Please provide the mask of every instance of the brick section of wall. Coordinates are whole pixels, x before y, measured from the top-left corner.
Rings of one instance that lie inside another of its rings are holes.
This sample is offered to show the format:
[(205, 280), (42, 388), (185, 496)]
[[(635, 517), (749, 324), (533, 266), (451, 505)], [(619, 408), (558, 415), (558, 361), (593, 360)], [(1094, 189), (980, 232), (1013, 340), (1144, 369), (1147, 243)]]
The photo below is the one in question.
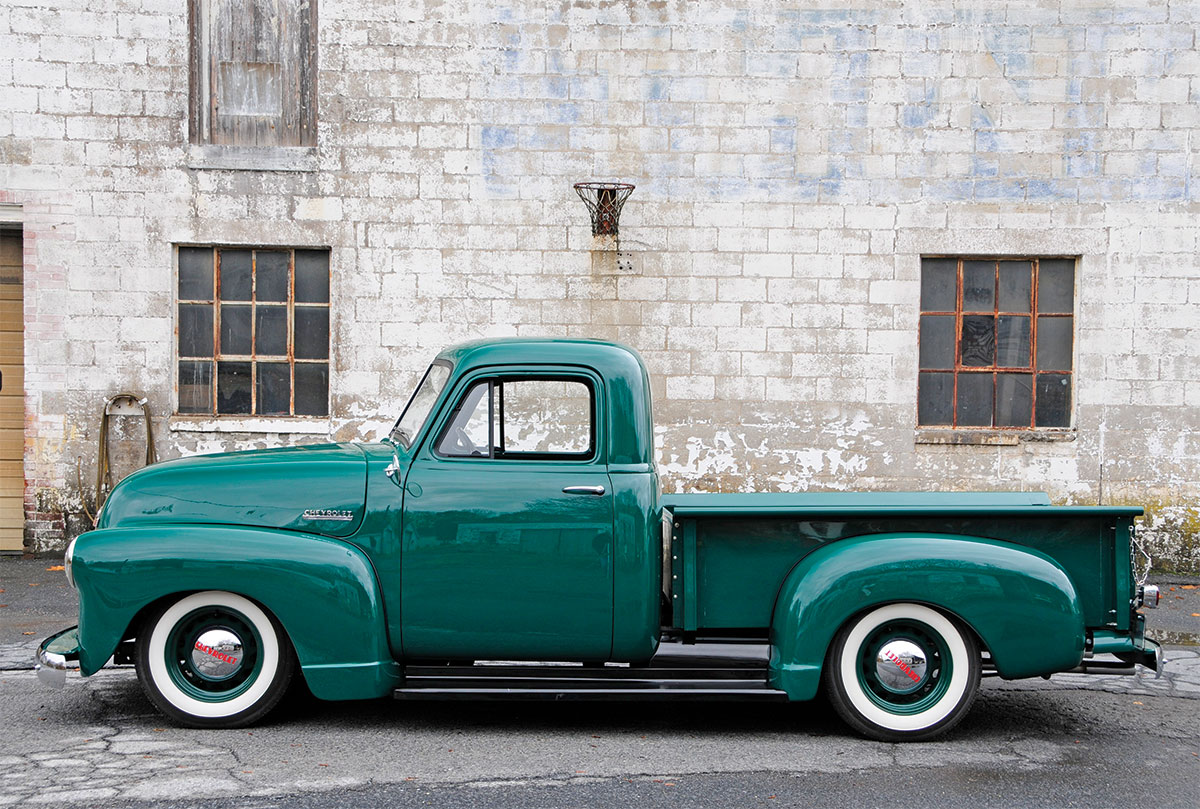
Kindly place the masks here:
[[(25, 208), (38, 287), (26, 291), (31, 320), (27, 476), (72, 511), (74, 457), (91, 458), (100, 402), (121, 388), (144, 391), (159, 415), (173, 407), (173, 242), (332, 246), (333, 279), (332, 438), (375, 438), (396, 413), (429, 355), (447, 342), (486, 335), (567, 334), (617, 338), (639, 347), (652, 370), (664, 480), (669, 489), (936, 488), (1045, 488), (1062, 502), (1147, 502), (1158, 550), (1175, 568), (1200, 569), (1196, 480), (1200, 479), (1198, 191), (1191, 145), (1200, 124), (1200, 8), (1195, 4), (1042, 3), (858, 4), (822, 11), (714, 1), (548, 7), (542, 3), (331, 3), (319, 9), (320, 118), (316, 170), (261, 172), (194, 168), (187, 141), (187, 22), (181, 6), (146, 0), (97, 9), (50, 1), (0, 10), (0, 187)], [(919, 257), (934, 254), (1078, 255), (1075, 441), (988, 447), (914, 443)], [(596, 177), (638, 184), (621, 220), (621, 256), (597, 251), (570, 183)], [(223, 431), (175, 421), (158, 429), (165, 455), (290, 443), (321, 435)]]

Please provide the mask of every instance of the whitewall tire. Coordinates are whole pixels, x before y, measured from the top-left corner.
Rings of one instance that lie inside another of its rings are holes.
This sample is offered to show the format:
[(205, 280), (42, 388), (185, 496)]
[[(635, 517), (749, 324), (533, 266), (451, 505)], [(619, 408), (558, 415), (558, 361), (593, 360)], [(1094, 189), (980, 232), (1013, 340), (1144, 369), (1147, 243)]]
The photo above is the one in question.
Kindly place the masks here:
[(925, 740), (947, 731), (966, 715), (977, 693), (981, 670), (979, 649), (971, 632), (937, 610), (915, 603), (897, 603), (878, 607), (849, 621), (839, 631), (830, 650), (825, 667), (826, 691), (836, 711), (852, 728), (869, 737), (886, 741)]
[(136, 663), (138, 678), (149, 699), (159, 709), (183, 726), (208, 728), (241, 727), (261, 719), (279, 702), (289, 686), (294, 670), (294, 654), (285, 632), (263, 608), (243, 596), (223, 591), (205, 591), (187, 595), (149, 615), (138, 635)]

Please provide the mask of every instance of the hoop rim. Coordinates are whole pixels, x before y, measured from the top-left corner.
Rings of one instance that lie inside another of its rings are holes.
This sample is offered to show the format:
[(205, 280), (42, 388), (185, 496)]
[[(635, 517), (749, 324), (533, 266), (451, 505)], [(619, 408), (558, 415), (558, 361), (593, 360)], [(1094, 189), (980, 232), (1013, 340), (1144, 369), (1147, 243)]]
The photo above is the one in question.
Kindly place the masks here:
[(629, 183), (590, 181), (575, 183), (573, 187), (576, 191), (583, 190), (593, 191), (604, 190), (633, 190), (636, 186)]

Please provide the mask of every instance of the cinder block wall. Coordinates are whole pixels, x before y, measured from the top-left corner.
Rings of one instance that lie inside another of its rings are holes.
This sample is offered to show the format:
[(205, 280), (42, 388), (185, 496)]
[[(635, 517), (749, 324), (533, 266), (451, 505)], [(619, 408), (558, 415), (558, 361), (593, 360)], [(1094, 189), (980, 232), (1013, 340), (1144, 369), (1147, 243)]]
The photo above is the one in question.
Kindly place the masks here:
[[(485, 335), (562, 334), (617, 338), (640, 348), (653, 373), (661, 467), (668, 490), (931, 489), (1047, 489), (1058, 502), (1143, 503), (1160, 565), (1200, 571), (1200, 358), (1199, 186), (1193, 152), (1200, 121), (1200, 6), (1196, 3), (842, 3), (828, 11), (710, 0), (657, 3), (339, 2), (319, 6), (319, 143), (309, 171), (200, 169), (188, 143), (188, 26), (185, 2), (48, 0), (0, 9), (0, 202), (21, 206), (26, 238), (27, 500), (29, 549), (54, 548), (79, 527), (76, 456), (90, 479), (101, 402), (125, 388), (150, 396), (163, 456), (330, 439), (374, 440), (396, 415), (421, 368), (443, 343)], [(919, 256), (934, 254), (1078, 255), (1074, 440), (999, 446), (926, 445), (915, 441)], [(174, 405), (173, 248), (177, 242), (332, 247), (332, 418), (304, 433), (279, 422), (198, 423), (169, 417)], [(596, 248), (571, 183), (595, 177), (638, 184), (621, 220), (623, 260)]]

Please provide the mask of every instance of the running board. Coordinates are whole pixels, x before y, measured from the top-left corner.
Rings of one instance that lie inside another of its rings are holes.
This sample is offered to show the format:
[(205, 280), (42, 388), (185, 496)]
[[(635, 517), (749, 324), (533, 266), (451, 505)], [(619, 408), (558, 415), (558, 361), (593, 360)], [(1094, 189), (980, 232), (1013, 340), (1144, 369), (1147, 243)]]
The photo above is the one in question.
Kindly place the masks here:
[(766, 661), (759, 648), (732, 644), (687, 646), (680, 644), (666, 644), (648, 665), (560, 664), (498, 662), (479, 662), (468, 665), (410, 665), (405, 668), (404, 685), (394, 691), (394, 698), (404, 700), (452, 700), (651, 701), (787, 701), (786, 693), (768, 686)]

